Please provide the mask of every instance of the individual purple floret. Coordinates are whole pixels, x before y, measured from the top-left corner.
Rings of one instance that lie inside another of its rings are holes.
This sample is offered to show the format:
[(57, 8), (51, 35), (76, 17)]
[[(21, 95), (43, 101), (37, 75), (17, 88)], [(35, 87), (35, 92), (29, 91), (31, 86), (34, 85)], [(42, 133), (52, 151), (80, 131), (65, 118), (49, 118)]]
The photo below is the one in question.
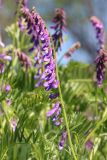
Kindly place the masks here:
[(51, 99), (56, 99), (59, 95), (59, 93), (51, 93), (49, 97)]
[(52, 117), (52, 120), (55, 126), (59, 126), (63, 121), (63, 118), (60, 118), (61, 110), (61, 104), (60, 106), (59, 102), (55, 102), (57, 103), (53, 104), (53, 108), (49, 111), (48, 110), (47, 117)]
[(11, 99), (7, 99), (6, 101), (8, 105), (9, 106), (10, 106), (12, 102)]
[(53, 18), (53, 22), (56, 24), (50, 28), (54, 29), (55, 32), (52, 36), (54, 44), (55, 49), (57, 52), (60, 47), (61, 49), (61, 44), (63, 41), (63, 30), (65, 29), (66, 23), (66, 15), (64, 9), (60, 8), (57, 8), (55, 11), (55, 17)]
[(94, 145), (93, 141), (90, 139), (85, 143), (85, 148), (88, 150), (92, 150)]
[(5, 54), (5, 53), (1, 53), (3, 54), (0, 54), (0, 60), (1, 60), (4, 61), (2, 60), (11, 61), (12, 59), (12, 57), (8, 55)]
[(90, 20), (94, 27), (96, 31), (96, 37), (98, 40), (99, 45), (99, 49), (104, 48), (104, 43), (105, 39), (104, 34), (104, 28), (103, 24), (97, 17), (93, 16), (90, 18)]
[(10, 123), (11, 129), (12, 127), (13, 132), (15, 132), (17, 125), (17, 120), (14, 118), (15, 119), (11, 119)]
[(53, 108), (49, 111), (48, 110), (47, 117), (53, 116), (55, 113), (56, 115), (56, 113), (59, 109), (59, 102), (56, 102), (56, 104), (53, 104)]
[(59, 150), (63, 150), (65, 142), (67, 139), (67, 131), (65, 130), (62, 132), (61, 139), (58, 146)]
[(59, 118), (57, 122), (56, 120), (54, 123), (55, 126), (60, 126), (62, 124), (63, 120), (63, 118)]
[(8, 92), (11, 90), (11, 86), (10, 85), (6, 85), (5, 87), (5, 91)]

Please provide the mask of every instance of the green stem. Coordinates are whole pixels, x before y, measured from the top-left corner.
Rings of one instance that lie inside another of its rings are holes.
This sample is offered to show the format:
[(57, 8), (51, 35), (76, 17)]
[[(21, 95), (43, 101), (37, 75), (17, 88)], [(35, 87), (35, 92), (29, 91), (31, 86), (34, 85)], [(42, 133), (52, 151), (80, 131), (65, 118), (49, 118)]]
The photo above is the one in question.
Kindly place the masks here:
[[(67, 117), (66, 111), (64, 105), (63, 97), (62, 96), (61, 88), (59, 78), (58, 69), (57, 58), (56, 61), (56, 68), (57, 80), (59, 81), (59, 85), (58, 89), (59, 91), (60, 99), (62, 106), (63, 113), (66, 127), (67, 131), (69, 144), (74, 158), (74, 160), (78, 160), (75, 152), (74, 149), (71, 139), (70, 131)], [(55, 55), (57, 54), (54, 54), (55, 58), (57, 57)], [(55, 52), (54, 51), (54, 53), (55, 53)]]
[(84, 83), (87, 82), (93, 82), (93, 80), (88, 78), (89, 79), (72, 79), (67, 81), (70, 82), (80, 82), (78, 83), (82, 82)]
[(97, 92), (98, 94), (98, 88), (96, 86), (96, 93), (95, 97), (96, 105), (96, 117), (98, 114), (98, 97)]

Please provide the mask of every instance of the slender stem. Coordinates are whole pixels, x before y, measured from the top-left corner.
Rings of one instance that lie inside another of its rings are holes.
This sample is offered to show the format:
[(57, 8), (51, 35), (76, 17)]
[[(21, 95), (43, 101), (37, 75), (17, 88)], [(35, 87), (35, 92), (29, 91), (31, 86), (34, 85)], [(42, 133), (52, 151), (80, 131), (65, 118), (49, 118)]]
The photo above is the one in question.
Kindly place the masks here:
[(96, 105), (96, 117), (98, 114), (98, 97), (97, 92), (98, 94), (98, 88), (96, 86), (96, 93), (95, 97)]
[(69, 79), (68, 82), (80, 82), (78, 83), (82, 82), (84, 83), (87, 82), (93, 82), (93, 80), (91, 79)]
[(56, 71), (57, 79), (59, 82), (58, 90), (59, 90), (60, 99), (62, 106), (63, 113), (66, 127), (67, 131), (69, 144), (74, 158), (76, 160), (78, 160), (75, 152), (74, 149), (71, 139), (70, 131), (67, 117), (66, 111), (64, 105), (64, 103), (62, 95), (60, 83), (59, 79), (58, 68), (57, 60), (55, 50), (54, 52), (55, 54), (54, 55), (56, 59)]

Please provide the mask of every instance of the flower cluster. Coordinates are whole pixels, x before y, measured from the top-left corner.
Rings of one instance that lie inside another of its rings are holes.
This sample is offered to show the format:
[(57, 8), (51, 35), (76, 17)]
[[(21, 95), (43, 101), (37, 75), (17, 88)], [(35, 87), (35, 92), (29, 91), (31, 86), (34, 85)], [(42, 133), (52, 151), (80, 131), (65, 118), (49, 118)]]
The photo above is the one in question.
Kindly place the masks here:
[(22, 64), (22, 65), (26, 67), (26, 69), (29, 69), (27, 68), (31, 66), (31, 61), (29, 57), (23, 52), (21, 52), (17, 51), (16, 53), (19, 59)]
[[(35, 86), (38, 87), (41, 85), (43, 85), (47, 91), (55, 89), (55, 91), (58, 87), (58, 81), (56, 75), (56, 66), (52, 48), (51, 45), (51, 43), (50, 36), (43, 20), (37, 12), (33, 9), (31, 11), (26, 7), (23, 6), (21, 10), (23, 17), (24, 17), (27, 24), (27, 31), (28, 33), (31, 37), (31, 41), (33, 44), (32, 48), (30, 48), (30, 51), (37, 50), (38, 50), (38, 54), (36, 54), (35, 59), (35, 66), (42, 64), (40, 65), (43, 65), (39, 68), (38, 73), (39, 74), (35, 75), (35, 79), (39, 77), (39, 81), (37, 82)], [(56, 126), (60, 125), (62, 121), (62, 118), (60, 118), (61, 108), (61, 106), (59, 102), (55, 102), (55, 104), (53, 104), (53, 108), (47, 113), (47, 117), (52, 117), (52, 120)], [(51, 93), (49, 94), (49, 98), (52, 100), (57, 98), (59, 95), (57, 92), (55, 93)], [(43, 67), (43, 71), (42, 69)]]
[(51, 27), (51, 28), (55, 30), (55, 32), (52, 36), (54, 44), (56, 50), (57, 52), (60, 47), (61, 49), (61, 44), (63, 41), (63, 30), (65, 29), (66, 23), (66, 15), (64, 9), (60, 8), (57, 8), (55, 11), (55, 17), (53, 19), (53, 23), (54, 21), (55, 25)]
[(55, 126), (59, 126), (63, 121), (63, 120), (64, 119), (60, 118), (61, 110), (61, 104), (60, 106), (59, 102), (55, 102), (57, 103), (53, 104), (53, 108), (47, 113), (47, 117), (52, 117), (52, 121), (53, 121)]
[(107, 60), (107, 51), (103, 49), (100, 49), (99, 54), (100, 55), (96, 58), (95, 63), (96, 61), (97, 74), (96, 75), (97, 79), (97, 83), (99, 87), (102, 86), (102, 81), (103, 83), (105, 72), (105, 63)]
[(66, 139), (67, 141), (67, 135), (68, 137), (67, 132), (65, 129), (62, 133), (61, 139), (59, 143), (59, 150), (62, 150), (64, 146)]
[(104, 33), (104, 27), (102, 23), (97, 17), (94, 16), (90, 18), (90, 20), (94, 27), (96, 31), (96, 37), (98, 40), (99, 48), (97, 50), (97, 55), (98, 53), (96, 60), (95, 59), (96, 65), (96, 69), (97, 73), (96, 74), (97, 84), (99, 87), (102, 86), (102, 83), (104, 79), (105, 73), (105, 69), (106, 53), (107, 53), (104, 49), (104, 44), (105, 40)]
[[(50, 109), (47, 113), (47, 118), (51, 118), (51, 119), (55, 126), (59, 126), (62, 124), (63, 120), (63, 119), (61, 116), (61, 111), (62, 109), (61, 104), (59, 101), (59, 96), (58, 87), (59, 83), (57, 79), (56, 72), (56, 63), (55, 56), (53, 50), (51, 46), (51, 41), (50, 36), (47, 29), (45, 24), (43, 20), (40, 15), (36, 12), (34, 8), (30, 11), (27, 7), (23, 6), (21, 9), (22, 16), (20, 17), (23, 18), (26, 23), (26, 30), (28, 34), (31, 38), (32, 48), (31, 47), (29, 51), (35, 53), (35, 58), (34, 56), (35, 63), (34, 65), (37, 70), (38, 67), (37, 73), (34, 77), (36, 80), (39, 79), (36, 84), (35, 86), (38, 87), (42, 85), (44, 86), (46, 91), (50, 91), (49, 94), (49, 98), (52, 102), (52, 109)], [(65, 19), (64, 21), (65, 15), (63, 9), (57, 9), (56, 21), (58, 28), (56, 28), (57, 30), (55, 34), (58, 36), (57, 42), (59, 43), (58, 41), (62, 40), (62, 33), (63, 25), (65, 25)], [(65, 128), (64, 130), (61, 137), (61, 139), (59, 145), (59, 150), (62, 150), (64, 146), (64, 144), (67, 138), (67, 132)], [(58, 16), (60, 21), (58, 23)], [(60, 15), (61, 17), (62, 15), (62, 21), (61, 19)]]
[(90, 20), (91, 22), (96, 31), (96, 37), (98, 40), (99, 45), (99, 49), (104, 48), (104, 39), (105, 41), (104, 36), (104, 27), (102, 23), (97, 17), (93, 16), (90, 18)]
[(81, 45), (80, 42), (76, 42), (64, 55), (66, 58), (70, 58), (73, 53), (78, 49), (82, 46)]

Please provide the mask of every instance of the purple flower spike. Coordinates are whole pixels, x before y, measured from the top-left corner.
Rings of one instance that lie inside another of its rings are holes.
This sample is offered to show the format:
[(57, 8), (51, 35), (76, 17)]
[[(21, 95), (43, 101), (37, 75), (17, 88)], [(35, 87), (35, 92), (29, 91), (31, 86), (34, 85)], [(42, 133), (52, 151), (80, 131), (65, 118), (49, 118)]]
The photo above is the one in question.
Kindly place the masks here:
[(51, 28), (55, 30), (55, 32), (52, 36), (54, 44), (56, 50), (57, 52), (60, 47), (61, 49), (61, 44), (63, 41), (63, 30), (65, 29), (66, 23), (66, 15), (64, 9), (60, 8), (57, 8), (55, 11), (55, 15), (53, 19), (53, 21), (55, 24), (55, 25), (51, 27)]
[(96, 75), (97, 83), (98, 87), (101, 87), (105, 76), (105, 62), (107, 61), (106, 54), (107, 56), (107, 51), (105, 50), (104, 49), (105, 38), (104, 33), (104, 28), (103, 23), (96, 17), (94, 16), (90, 18), (90, 20), (94, 27), (96, 31), (96, 37), (98, 40), (99, 48), (98, 46), (97, 53), (97, 57), (95, 61), (96, 63)]
[(16, 53), (20, 62), (21, 62), (22, 66), (23, 66), (27, 69), (31, 67), (31, 61), (27, 54), (26, 53), (17, 51)]
[[(29, 50), (32, 51), (36, 48), (40, 54), (41, 53), (43, 54), (41, 55), (37, 55), (38, 60), (41, 56), (41, 62), (38, 62), (38, 61), (35, 57), (35, 65), (37, 65), (39, 63), (39, 65), (43, 65), (41, 64), (44, 63), (44, 73), (41, 73), (40, 79), (36, 85), (37, 86), (42, 83), (42, 80), (44, 86), (47, 91), (54, 88), (58, 88), (58, 81), (56, 80), (55, 69), (55, 62), (52, 53), (51, 43), (49, 34), (44, 22), (38, 13), (34, 11), (34, 8), (31, 12), (27, 7), (23, 7), (21, 10), (26, 22), (28, 27), (28, 31), (32, 31), (30, 33), (32, 44), (33, 42), (33, 47)], [(40, 45), (39, 46), (39, 41), (42, 44)], [(38, 43), (34, 43), (37, 42), (38, 40)]]
[(96, 59), (96, 65), (97, 71), (96, 75), (97, 81), (98, 86), (101, 87), (102, 85), (103, 79), (104, 81), (105, 71), (105, 63), (107, 60), (107, 51), (103, 49), (101, 49), (100, 48), (99, 55)]
[(81, 46), (80, 42), (75, 42), (77, 43), (74, 43), (72, 47), (66, 52), (64, 56), (66, 57), (64, 58), (70, 58), (75, 51), (81, 47)]
[(61, 139), (58, 146), (59, 150), (63, 150), (65, 142), (67, 138), (67, 131), (65, 129), (64, 132), (62, 134)]
[[(37, 82), (35, 86), (35, 87), (44, 86), (46, 91), (55, 90), (55, 92), (57, 92), (58, 87), (59, 83), (57, 79), (56, 72), (56, 66), (53, 54), (53, 50), (51, 46), (51, 42), (49, 33), (43, 20), (39, 14), (34, 10), (34, 8), (30, 11), (27, 7), (23, 6), (21, 9), (22, 17), (24, 18), (27, 25), (27, 32), (28, 34), (31, 38), (32, 48), (28, 49), (32, 52), (32, 50), (35, 54), (35, 58), (34, 56), (35, 63), (34, 65), (37, 69), (38, 70), (34, 77)], [(59, 102), (55, 102), (55, 104), (53, 104), (53, 108), (47, 113), (47, 117), (51, 117), (53, 118), (52, 120), (54, 124), (54, 125), (58, 126), (62, 123), (62, 119), (60, 117), (61, 110), (61, 106)], [(65, 14), (63, 10), (63, 9), (58, 10), (57, 8), (57, 15), (56, 19), (57, 21), (54, 23), (58, 23), (58, 16), (60, 19), (60, 25), (57, 26), (61, 29), (59, 33), (58, 30), (57, 30), (55, 34), (58, 32), (59, 37), (58, 40), (59, 42), (62, 38), (62, 30), (65, 24), (64, 18)], [(55, 101), (55, 97), (56, 98), (60, 95), (57, 93), (52, 94), (48, 95), (50, 99)], [(36, 53), (34, 52), (37, 51)], [(62, 15), (60, 14), (64, 14)], [(61, 18), (60, 16), (62, 16)]]
[(99, 45), (99, 49), (103, 48), (104, 46), (105, 37), (104, 36), (104, 28), (103, 24), (97, 17), (93, 16), (90, 18), (90, 20), (94, 27), (96, 31), (96, 37), (98, 40)]

